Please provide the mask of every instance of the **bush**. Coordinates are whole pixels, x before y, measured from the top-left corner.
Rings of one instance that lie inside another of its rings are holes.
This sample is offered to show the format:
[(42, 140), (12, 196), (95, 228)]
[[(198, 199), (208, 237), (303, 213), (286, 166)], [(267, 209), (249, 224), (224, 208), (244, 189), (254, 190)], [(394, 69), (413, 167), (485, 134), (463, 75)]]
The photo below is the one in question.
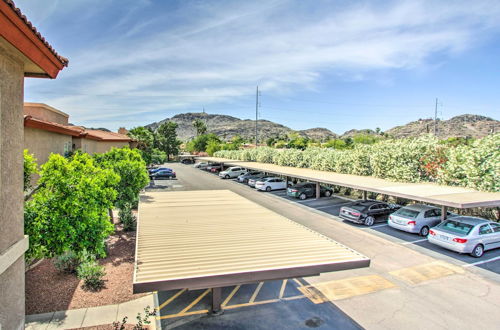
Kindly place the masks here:
[(120, 221), (123, 225), (123, 229), (126, 231), (132, 231), (136, 229), (136, 217), (133, 215), (132, 210), (132, 205), (131, 205), (127, 203), (127, 204), (124, 205), (122, 209), (120, 209), (119, 214)]
[(55, 258), (54, 264), (56, 268), (57, 269), (62, 272), (71, 273), (76, 273), (77, 269), (80, 264), (80, 258), (76, 252), (69, 250), (60, 255)]
[(38, 173), (37, 168), (36, 160), (34, 156), (33, 155), (29, 153), (27, 149), (24, 149), (24, 190), (25, 192), (31, 188), (31, 181), (32, 175)]
[(99, 265), (95, 259), (92, 258), (83, 262), (78, 266), (77, 271), (77, 275), (79, 279), (84, 281), (84, 287), (92, 291), (97, 291), (101, 289), (104, 285), (103, 278), (105, 275), (104, 267)]

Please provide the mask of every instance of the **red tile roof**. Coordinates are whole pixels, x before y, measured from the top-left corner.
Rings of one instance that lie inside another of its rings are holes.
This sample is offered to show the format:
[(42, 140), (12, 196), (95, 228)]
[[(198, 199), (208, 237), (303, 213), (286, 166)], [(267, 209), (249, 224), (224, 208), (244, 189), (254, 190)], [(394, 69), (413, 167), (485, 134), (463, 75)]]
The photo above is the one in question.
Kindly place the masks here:
[(16, 7), (14, 2), (11, 0), (3, 0), (3, 2), (7, 4), (16, 14), (33, 32), (37, 37), (50, 51), (61, 63), (62, 65), (67, 67), (69, 62), (69, 60), (68, 59), (64, 57), (59, 55), (54, 49), (46, 40), (37, 30), (21, 11), (20, 9)]
[(133, 140), (129, 137), (129, 136), (113, 132), (109, 132), (100, 130), (93, 130), (85, 129), (86, 137), (89, 138), (97, 138), (98, 140), (107, 141), (121, 141), (128, 142)]

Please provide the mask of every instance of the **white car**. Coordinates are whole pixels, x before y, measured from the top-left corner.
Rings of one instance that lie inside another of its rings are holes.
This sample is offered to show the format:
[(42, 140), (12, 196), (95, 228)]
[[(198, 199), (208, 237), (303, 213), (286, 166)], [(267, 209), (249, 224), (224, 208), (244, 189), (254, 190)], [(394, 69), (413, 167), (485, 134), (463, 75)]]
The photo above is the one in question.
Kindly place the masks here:
[(219, 173), (219, 177), (226, 179), (233, 178), (235, 178), (241, 175), (246, 173), (247, 171), (246, 169), (239, 167), (230, 167), (226, 170), (222, 171)]
[(274, 190), (286, 189), (286, 181), (280, 178), (274, 177), (271, 177), (267, 178), (261, 179), (255, 183), (255, 187), (257, 190), (266, 191), (268, 192)]
[(204, 169), (209, 165), (208, 162), (199, 162), (201, 163), (197, 163), (193, 165), (195, 168)]
[[(416, 233), (426, 237), (429, 233), (429, 229), (437, 225), (441, 222), (441, 209), (432, 206), (419, 204), (413, 204), (404, 207), (391, 214), (388, 219), (388, 225), (393, 228), (411, 233)], [(448, 216), (452, 215), (449, 211)]]

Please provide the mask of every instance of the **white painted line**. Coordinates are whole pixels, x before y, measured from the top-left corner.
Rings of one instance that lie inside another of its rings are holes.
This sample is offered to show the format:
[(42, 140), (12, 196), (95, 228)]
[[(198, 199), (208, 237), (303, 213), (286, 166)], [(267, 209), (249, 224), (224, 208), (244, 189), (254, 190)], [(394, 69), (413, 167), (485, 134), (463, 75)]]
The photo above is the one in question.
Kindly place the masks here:
[(361, 228), (359, 229), (370, 229), (377, 228), (381, 227), (388, 226), (387, 224), (382, 224), (378, 225), (375, 225), (367, 227)]
[(464, 267), (469, 267), (486, 263), (498, 260), (500, 260), (500, 256), (498, 256), (493, 258), (481, 261), (480, 261), (473, 263), (462, 265)]
[(182, 185), (175, 185), (175, 184), (171, 186), (174, 188), (180, 188), (184, 186)]
[(420, 242), (427, 241), (427, 238), (422, 239), (413, 241), (409, 241), (409, 242), (402, 243), (402, 245), (407, 245)]
[(333, 204), (331, 205), (321, 206), (317, 207), (313, 207), (313, 208), (318, 209), (330, 208), (338, 206), (338, 205)]

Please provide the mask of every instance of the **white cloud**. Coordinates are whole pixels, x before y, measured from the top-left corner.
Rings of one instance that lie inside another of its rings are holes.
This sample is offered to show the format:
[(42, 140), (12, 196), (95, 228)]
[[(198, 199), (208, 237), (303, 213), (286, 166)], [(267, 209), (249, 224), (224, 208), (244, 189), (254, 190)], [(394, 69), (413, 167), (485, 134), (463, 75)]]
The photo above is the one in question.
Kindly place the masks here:
[[(429, 65), (429, 58), (436, 54), (451, 56), (471, 48), (482, 38), (499, 27), (500, 3), (493, 1), (475, 2), (409, 1), (388, 3), (376, 2), (341, 7), (331, 2), (274, 1), (257, 4), (253, 2), (205, 3), (182, 2), (182, 7), (169, 10), (163, 8), (146, 13), (140, 10), (151, 9), (154, 4), (147, 2), (132, 7), (114, 24), (110, 24), (109, 36), (102, 30), (96, 43), (88, 42), (73, 49), (69, 55), (70, 65), (53, 85), (57, 86), (59, 96), (44, 93), (47, 87), (38, 82), (30, 83), (33, 90), (32, 97), (44, 97), (44, 101), (62, 109), (71, 109), (72, 118), (77, 121), (95, 122), (114, 119), (117, 123), (140, 117), (141, 121), (155, 117), (154, 113), (216, 103), (254, 93), (255, 84), (259, 84), (269, 92), (282, 93), (301, 88), (314, 89), (317, 82), (329, 75), (340, 77), (349, 73), (349, 80), (369, 79), (376, 70), (413, 69)], [(86, 16), (89, 23), (105, 19), (107, 12), (93, 9), (93, 17)], [(52, 15), (70, 15), (62, 4), (58, 12), (51, 11)], [(113, 4), (107, 3), (106, 9), (112, 8)], [(121, 6), (118, 0), (113, 6)]]

